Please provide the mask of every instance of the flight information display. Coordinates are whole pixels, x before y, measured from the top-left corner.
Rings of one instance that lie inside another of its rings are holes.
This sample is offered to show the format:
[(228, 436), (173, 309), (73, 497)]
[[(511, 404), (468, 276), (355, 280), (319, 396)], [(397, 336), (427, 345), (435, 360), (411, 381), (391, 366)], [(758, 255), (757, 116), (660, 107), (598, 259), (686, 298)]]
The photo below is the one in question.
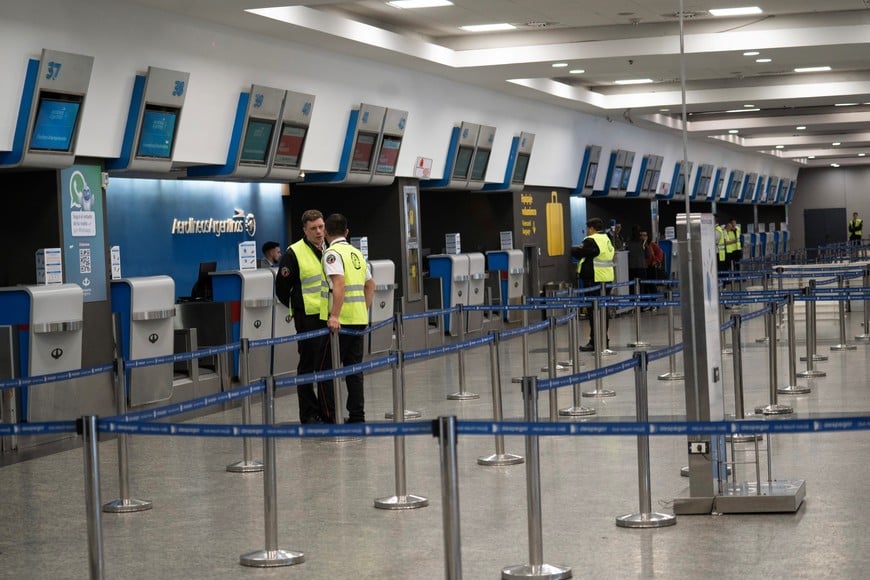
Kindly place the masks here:
[(73, 138), (78, 121), (82, 99), (81, 95), (77, 96), (43, 92), (40, 96), (37, 108), (37, 112), (29, 146), (31, 150), (63, 152), (70, 152), (73, 145)]

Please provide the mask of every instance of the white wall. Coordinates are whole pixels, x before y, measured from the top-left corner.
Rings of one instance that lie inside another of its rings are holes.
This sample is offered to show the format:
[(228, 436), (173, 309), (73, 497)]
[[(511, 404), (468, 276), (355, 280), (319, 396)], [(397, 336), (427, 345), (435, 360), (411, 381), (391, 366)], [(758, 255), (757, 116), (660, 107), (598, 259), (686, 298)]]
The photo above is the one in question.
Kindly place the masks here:
[[(789, 207), (790, 239), (792, 248), (803, 248), (805, 243), (804, 209), (845, 208), (847, 219), (851, 219), (852, 212), (858, 212), (866, 224), (870, 224), (870, 167), (852, 167), (801, 169), (794, 201)], [(865, 226), (864, 237), (870, 236), (870, 231)], [(846, 231), (847, 223), (843, 223), (843, 230)]]
[[(537, 134), (527, 177), (528, 185), (575, 188), (585, 145), (602, 145), (602, 160), (606, 160), (612, 148), (636, 151), (636, 165), (646, 153), (664, 154), (662, 181), (668, 181), (675, 162), (683, 157), (680, 136), (641, 128), (449, 81), (436, 76), (327, 52), (234, 29), (129, 5), (117, 6), (109, 0), (29, 0), (25, 2), (4, 2), (0, 8), (0, 70), (5, 71), (0, 96), (0, 150), (11, 150), (27, 59), (38, 58), (42, 47), (96, 57), (76, 151), (77, 155), (110, 158), (119, 157), (134, 76), (152, 66), (190, 72), (190, 82), (175, 151), (176, 162), (217, 164), (225, 162), (238, 95), (254, 83), (315, 94), (317, 98), (302, 164), (305, 170), (336, 171), (350, 110), (361, 102), (410, 111), (397, 174), (410, 177), (416, 156), (433, 158), (433, 178), (442, 175), (451, 128), (462, 120), (498, 127), (487, 181), (502, 180), (512, 137), (524, 131)], [(704, 163), (768, 175), (792, 178), (798, 173), (795, 165), (769, 157), (743, 154), (707, 140), (689, 142), (689, 158), (697, 165)], [(604, 172), (600, 171), (598, 188), (603, 186)]]

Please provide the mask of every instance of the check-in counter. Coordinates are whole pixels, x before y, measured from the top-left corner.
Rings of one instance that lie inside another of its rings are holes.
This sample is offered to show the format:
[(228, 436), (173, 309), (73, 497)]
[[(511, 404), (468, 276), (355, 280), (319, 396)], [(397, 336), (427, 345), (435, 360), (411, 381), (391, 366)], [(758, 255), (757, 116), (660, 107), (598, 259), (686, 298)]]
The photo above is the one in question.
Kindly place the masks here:
[[(468, 305), (469, 285), (469, 260), (467, 254), (437, 254), (428, 256), (430, 278), (441, 278), (441, 283), (443, 302), (443, 308), (450, 308), (462, 305)], [(453, 313), (444, 317), (444, 332), (453, 336), (457, 335), (457, 315)]]
[[(178, 303), (174, 320), (175, 338), (175, 352), (180, 353), (196, 351), (203, 348), (226, 345), (230, 342), (229, 326), (230, 314), (230, 304), (211, 301), (191, 301)], [(175, 364), (173, 376), (174, 389), (176, 393), (187, 391), (181, 398), (190, 398), (228, 390), (231, 382), (229, 359), (226, 354), (196, 359)]]
[[(514, 249), (487, 252), (487, 267), (490, 277), (491, 286), (498, 289), (498, 293), (492, 297), (494, 304), (521, 304), (523, 299), (524, 283), (524, 256), (522, 251)], [(518, 322), (522, 317), (520, 311), (504, 311), (503, 319), (508, 322)]]
[[(371, 269), (372, 278), (375, 285), (370, 317), (370, 325), (375, 325), (386, 320), (394, 319), (395, 303), (395, 263), (390, 260), (370, 260), (368, 263)], [(368, 334), (366, 353), (375, 354), (389, 351), (393, 345), (393, 325), (386, 325)]]
[[(118, 316), (120, 327), (120, 344), (122, 357), (128, 361), (160, 356), (172, 355), (174, 351), (174, 331), (173, 327), (175, 286), (174, 281), (168, 275), (112, 280), (111, 287), (112, 309)], [(171, 399), (173, 392), (173, 363), (128, 369), (127, 390), (129, 406), (133, 407)]]

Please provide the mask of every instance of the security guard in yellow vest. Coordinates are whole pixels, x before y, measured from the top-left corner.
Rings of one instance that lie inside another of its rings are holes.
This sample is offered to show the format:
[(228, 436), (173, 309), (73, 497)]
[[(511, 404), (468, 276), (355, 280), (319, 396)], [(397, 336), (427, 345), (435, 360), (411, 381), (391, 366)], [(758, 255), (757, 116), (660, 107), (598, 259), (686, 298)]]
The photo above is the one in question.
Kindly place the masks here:
[[(323, 279), (322, 254), (325, 249), (325, 226), (322, 212), (312, 209), (301, 214), (303, 237), (288, 247), (279, 266), (276, 278), (276, 295), (279, 301), (289, 308), (289, 316), (292, 316), (297, 334), (324, 328), (327, 324), (320, 318), (321, 288)], [(315, 393), (313, 384), (298, 385), (297, 390), (301, 423), (320, 423), (332, 416), (333, 409), (325, 406), (324, 392), (332, 389), (331, 381), (318, 383), (319, 398)], [(331, 359), (328, 347), (328, 337), (324, 335), (296, 342), (299, 354), (297, 374), (302, 375), (331, 368)]]
[(726, 256), (726, 258), (730, 263), (732, 269), (737, 270), (739, 269), (739, 263), (743, 256), (742, 253), (742, 234), (741, 229), (735, 218), (732, 218), (729, 222), (733, 237), (734, 243), (732, 244), (732, 248), (730, 252), (731, 256)]
[[(578, 279), (583, 287), (587, 287), (599, 284), (613, 283), (615, 276), (614, 261), (615, 250), (609, 237), (604, 233), (605, 227), (604, 221), (599, 218), (592, 218), (586, 223), (588, 234), (580, 246), (573, 247), (571, 251), (572, 257), (579, 260), (577, 270)], [(589, 316), (590, 324), (590, 339), (588, 344), (580, 347), (581, 351), (587, 352), (595, 350), (595, 315)], [(607, 329), (608, 323), (605, 327), (605, 337), (607, 337)], [(605, 289), (606, 294), (610, 295), (610, 289)], [(604, 344), (601, 348), (607, 348)]]
[[(324, 253), (322, 262), (325, 276), (321, 299), (321, 317), (333, 333), (337, 333), (343, 327), (353, 330), (363, 330), (367, 327), (374, 291), (374, 283), (371, 273), (361, 252), (347, 242), (347, 219), (342, 214), (332, 214), (325, 220), (326, 238), (330, 246)], [(346, 375), (348, 423), (364, 422), (364, 382), (362, 373)], [(365, 338), (361, 335), (339, 334), (339, 343), (342, 366), (348, 366), (362, 362)], [(335, 408), (334, 401), (330, 407)]]
[(854, 245), (860, 245), (863, 235), (863, 220), (860, 220), (858, 212), (853, 212), (852, 219), (849, 223), (848, 228), (849, 238), (849, 242)]
[(718, 271), (726, 270), (726, 252), (725, 245), (726, 241), (724, 228), (718, 224), (715, 226), (715, 230), (717, 253), (717, 267)]

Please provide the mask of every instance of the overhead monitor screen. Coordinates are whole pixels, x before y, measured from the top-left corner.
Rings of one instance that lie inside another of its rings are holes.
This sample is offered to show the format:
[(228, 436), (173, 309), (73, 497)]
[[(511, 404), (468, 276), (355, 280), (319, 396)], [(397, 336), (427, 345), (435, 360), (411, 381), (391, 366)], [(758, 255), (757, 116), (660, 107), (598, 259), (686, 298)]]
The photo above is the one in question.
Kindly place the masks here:
[(631, 173), (631, 167), (625, 167), (623, 171), (622, 180), (621, 179), (620, 189), (627, 191), (629, 184)]
[(683, 194), (684, 190), (685, 182), (685, 174), (680, 173), (677, 178), (676, 184), (674, 189), (675, 195)]
[(597, 173), (598, 163), (596, 162), (591, 162), (588, 166), (586, 179), (585, 181), (584, 188), (591, 189), (595, 186), (594, 185)]
[(475, 154), (472, 166), (470, 179), (473, 181), (484, 181), (490, 157), (491, 150), (478, 148)]
[(652, 175), (650, 182), (650, 188), (649, 190), (653, 192), (656, 191), (660, 177), (660, 170), (655, 170)]
[(641, 191), (650, 191), (650, 187), (653, 170), (651, 169), (646, 169), (643, 178), (642, 182)]
[(299, 126), (283, 123), (278, 143), (273, 165), (277, 166), (293, 168), (298, 168), (300, 164), (300, 159), (308, 128)]
[(526, 153), (519, 153), (517, 157), (512, 180), (513, 183), (525, 183), (526, 175), (530, 158), (530, 155)]
[(453, 179), (462, 180), (467, 180), (468, 178), (474, 151), (473, 147), (465, 146), (460, 146), (456, 156), (452, 176)]
[(271, 144), (271, 139), (275, 125), (275, 121), (251, 118), (248, 122), (239, 160), (240, 163), (259, 165), (265, 165), (268, 159), (268, 155)]
[(619, 166), (614, 167), (610, 185), (610, 189), (619, 189), (622, 180), (623, 168)]
[(171, 159), (176, 132), (179, 109), (152, 105), (146, 105), (144, 110), (137, 148), (136, 157), (142, 157), (160, 159)]
[(724, 177), (721, 175), (714, 185), (714, 189), (712, 193), (712, 198), (717, 199), (723, 194)]
[(354, 171), (363, 172), (369, 172), (371, 169), (375, 143), (378, 135), (371, 133), (359, 133), (353, 151), (350, 170)]
[(73, 140), (79, 117), (80, 109), (83, 97), (75, 95), (68, 95), (57, 93), (41, 92), (37, 106), (37, 111), (29, 145), (30, 150), (62, 152), (71, 152), (73, 145)]
[(402, 137), (384, 135), (382, 141), (375, 172), (379, 174), (394, 175), (395, 173), (401, 145)]

